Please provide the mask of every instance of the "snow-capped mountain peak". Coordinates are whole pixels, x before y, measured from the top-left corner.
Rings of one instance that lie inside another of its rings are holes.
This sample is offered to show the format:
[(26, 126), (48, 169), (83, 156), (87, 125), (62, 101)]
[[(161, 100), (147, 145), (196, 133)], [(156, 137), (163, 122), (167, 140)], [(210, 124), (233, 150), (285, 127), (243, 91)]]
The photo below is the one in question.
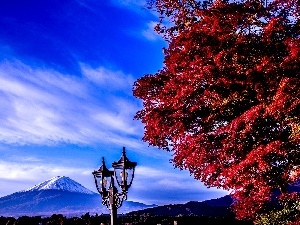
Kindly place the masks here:
[(89, 194), (93, 194), (95, 193), (91, 191), (84, 187), (80, 184), (73, 180), (68, 177), (62, 176), (58, 176), (50, 179), (34, 186), (30, 188), (23, 191), (23, 192), (27, 191), (42, 190), (61, 190), (65, 191), (82, 193)]

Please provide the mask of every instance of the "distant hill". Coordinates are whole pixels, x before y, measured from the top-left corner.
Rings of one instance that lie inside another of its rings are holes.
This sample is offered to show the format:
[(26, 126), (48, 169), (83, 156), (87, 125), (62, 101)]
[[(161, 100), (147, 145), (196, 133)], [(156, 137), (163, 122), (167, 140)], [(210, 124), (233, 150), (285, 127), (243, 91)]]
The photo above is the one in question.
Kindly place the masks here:
[[(101, 199), (100, 195), (93, 192), (82, 186), (82, 185), (67, 177), (62, 176), (58, 176), (34, 186), (34, 187), (0, 198), (0, 216), (21, 216), (25, 215), (30, 216), (48, 216), (54, 214), (62, 214), (66, 216), (80, 216), (88, 212), (92, 214), (110, 214), (109, 210), (104, 207), (101, 203)], [(146, 208), (156, 206), (154, 205), (147, 205), (137, 202), (125, 201), (122, 206), (118, 211), (118, 213), (126, 213), (135, 210), (145, 209)]]
[[(25, 215), (30, 216), (49, 216), (53, 214), (62, 214), (66, 216), (80, 216), (88, 212), (91, 214), (110, 214), (109, 210), (101, 204), (101, 196), (89, 190), (70, 178), (63, 176), (58, 176), (36, 185), (34, 187), (0, 198), (0, 216), (12, 216), (17, 217)], [(149, 214), (158, 216), (162, 215), (173, 216), (188, 216), (225, 217), (231, 218), (234, 216), (228, 207), (233, 203), (233, 199), (228, 195), (220, 198), (208, 200), (200, 202), (193, 201), (183, 204), (172, 204), (163, 206), (149, 205), (137, 202), (125, 201), (120, 209), (118, 209), (118, 213), (127, 213), (127, 215), (136, 215)], [(297, 182), (289, 187), (289, 191), (293, 191), (300, 192), (300, 182)]]
[[(233, 218), (234, 214), (231, 212), (230, 207), (233, 202), (233, 198), (229, 195), (220, 198), (203, 201), (201, 202), (193, 201), (183, 204), (173, 204), (161, 206), (153, 207), (131, 212), (128, 213), (128, 215), (141, 215), (145, 214), (161, 216), (165, 215), (166, 216), (195, 216), (214, 217)], [(293, 184), (288, 187), (288, 192), (300, 192), (300, 180)], [(278, 201), (272, 201), (270, 204), (271, 207), (276, 207)], [(276, 190), (274, 193), (275, 197), (277, 195)]]
[(221, 198), (208, 200), (203, 202), (191, 201), (184, 204), (172, 204), (163, 206), (159, 206), (145, 209), (131, 212), (126, 215), (140, 215), (145, 214), (161, 216), (165, 215), (172, 216), (195, 216), (218, 217), (234, 217), (233, 213), (231, 212), (229, 208), (233, 201), (231, 197), (228, 195)]

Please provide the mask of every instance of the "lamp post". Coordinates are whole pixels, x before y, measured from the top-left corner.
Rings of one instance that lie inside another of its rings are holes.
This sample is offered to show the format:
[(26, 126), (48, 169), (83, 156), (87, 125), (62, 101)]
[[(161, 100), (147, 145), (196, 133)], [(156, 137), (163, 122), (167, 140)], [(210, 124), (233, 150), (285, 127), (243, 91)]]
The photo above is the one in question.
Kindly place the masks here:
[[(111, 163), (114, 171), (108, 170), (105, 164), (104, 157), (102, 157), (102, 164), (98, 170), (93, 172), (92, 173), (94, 177), (96, 187), (102, 198), (102, 204), (106, 206), (110, 210), (111, 214), (111, 225), (117, 225), (117, 209), (121, 207), (124, 200), (126, 200), (128, 191), (132, 183), (134, 176), (135, 168), (137, 164), (136, 162), (132, 162), (127, 158), (126, 154), (125, 147), (123, 147), (122, 155), (119, 161)], [(115, 179), (117, 182), (120, 192), (116, 186), (115, 186)]]

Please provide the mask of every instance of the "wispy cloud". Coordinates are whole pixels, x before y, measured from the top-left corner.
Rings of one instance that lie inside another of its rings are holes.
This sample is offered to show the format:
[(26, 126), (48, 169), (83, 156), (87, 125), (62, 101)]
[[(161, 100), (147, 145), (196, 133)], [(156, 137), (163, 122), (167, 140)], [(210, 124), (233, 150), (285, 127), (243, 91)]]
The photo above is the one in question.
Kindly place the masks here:
[(49, 164), (36, 160), (31, 159), (27, 159), (19, 160), (17, 159), (9, 162), (0, 160), (0, 188), (1, 186), (0, 196), (11, 194), (18, 191), (24, 190), (53, 177), (60, 175), (64, 175), (76, 180), (82, 184), (87, 184), (88, 188), (92, 189), (94, 192), (93, 185), (93, 180), (91, 176), (91, 168), (82, 168), (76, 167), (60, 166), (56, 164)]
[[(175, 173), (173, 171), (156, 169), (149, 167), (140, 165), (136, 168), (136, 172), (132, 187), (128, 198), (133, 201), (138, 201), (151, 204), (165, 204), (185, 202), (187, 199), (194, 200), (204, 200), (208, 197), (217, 197), (224, 196), (227, 192), (219, 190), (211, 190), (208, 194), (206, 187), (198, 181), (190, 177), (187, 172)], [(92, 168), (65, 165), (63, 166), (57, 163), (45, 163), (45, 161), (33, 157), (25, 158), (19, 158), (13, 157), (10, 161), (11, 162), (0, 160), (0, 188), (1, 186), (0, 196), (2, 196), (29, 188), (52, 177), (60, 175), (67, 176), (82, 184), (89, 189), (93, 191), (96, 191), (91, 174)]]
[(134, 82), (134, 78), (130, 75), (125, 74), (121, 71), (113, 71), (108, 69), (104, 67), (92, 68), (86, 65), (82, 64), (81, 65), (83, 75), (100, 87), (105, 88), (109, 88), (110, 92), (117, 90), (120, 90), (126, 92), (130, 91), (130, 95), (131, 93), (131, 86)]
[(155, 10), (154, 8), (152, 9), (148, 7), (151, 5), (149, 5), (147, 0), (110, 0), (110, 1), (113, 5), (117, 7), (122, 7), (120, 8), (130, 10), (133, 12), (144, 17), (151, 16), (152, 19), (153, 17), (158, 19), (159, 15)]
[[(24, 181), (33, 181), (40, 182), (41, 173), (44, 177), (49, 178), (63, 174), (67, 176), (78, 176), (78, 174), (84, 175), (87, 169), (83, 168), (75, 168), (59, 166), (55, 164), (48, 164), (36, 162), (27, 161), (27, 163), (23, 159), (21, 164), (20, 161), (10, 162), (4, 161), (0, 161), (0, 169), (1, 173), (0, 175), (0, 179), (15, 180), (15, 181), (21, 179)], [(90, 170), (89, 173), (90, 175)]]
[[(134, 192), (133, 198), (134, 200), (157, 204), (177, 203), (184, 202), (188, 199), (201, 201), (209, 198), (214, 198), (223, 196), (229, 193), (220, 189), (212, 188), (209, 193), (206, 188), (201, 182), (190, 177), (187, 171), (183, 171), (175, 173), (175, 171), (157, 169), (144, 166), (139, 166), (136, 170), (136, 176), (132, 188)], [(206, 192), (206, 196), (202, 194)]]
[(161, 36), (154, 31), (154, 27), (156, 26), (157, 22), (151, 21), (147, 24), (147, 28), (143, 30), (142, 29), (142, 34), (146, 39), (151, 41), (162, 40)]
[[(135, 181), (135, 188), (138, 189), (149, 189), (151, 185), (152, 188), (157, 187), (154, 189), (160, 189), (162, 188), (168, 190), (173, 189), (182, 190), (186, 189), (186, 185), (190, 186), (190, 185), (194, 186), (194, 188), (199, 190), (204, 189), (206, 189), (206, 187), (198, 181), (197, 181), (193, 179), (189, 176), (187, 171), (180, 173), (174, 173), (174, 171), (170, 171), (166, 170), (165, 171), (157, 169), (144, 166), (139, 166), (136, 170), (137, 177)], [(145, 185), (145, 183), (149, 184), (150, 185)]]
[(154, 27), (155, 27), (159, 20), (159, 14), (153, 9), (149, 9), (149, 5), (146, 0), (111, 0), (111, 1), (115, 6), (124, 8), (135, 11), (136, 13), (141, 14), (143, 19), (142, 27), (137, 28), (133, 29), (127, 33), (139, 38), (146, 38), (146, 40), (151, 41), (163, 40), (161, 36), (154, 31)]
[(44, 144), (51, 145), (63, 142), (78, 144), (89, 144), (105, 142), (118, 144), (123, 143), (131, 143), (131, 145), (138, 145), (142, 131), (141, 124), (133, 119), (134, 114), (140, 106), (138, 102), (130, 95), (133, 78), (129, 75), (124, 74), (120, 71), (115, 72), (101, 67), (94, 69), (82, 65), (82, 77), (78, 77), (64, 74), (54, 71), (31, 67), (18, 62), (5, 62), (0, 65), (0, 103), (2, 107), (0, 114), (0, 141), (4, 143), (21, 145), (24, 144)]
[(130, 8), (135, 9), (138, 7), (136, 6), (145, 7), (147, 6), (147, 1), (145, 0), (111, 0), (112, 3), (116, 5), (125, 6)]

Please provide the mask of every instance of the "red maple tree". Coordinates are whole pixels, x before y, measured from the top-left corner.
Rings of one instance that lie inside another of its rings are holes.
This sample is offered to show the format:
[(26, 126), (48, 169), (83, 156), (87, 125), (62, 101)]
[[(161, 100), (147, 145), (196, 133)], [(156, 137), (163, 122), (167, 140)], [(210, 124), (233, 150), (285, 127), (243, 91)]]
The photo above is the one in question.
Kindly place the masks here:
[(145, 75), (136, 81), (133, 88), (133, 95), (143, 100), (143, 108), (135, 116), (144, 123), (144, 135), (143, 140), (154, 146), (173, 152), (174, 165), (182, 169), (187, 169), (198, 179), (210, 186), (231, 190), (235, 199), (234, 209), (238, 218), (245, 219), (254, 219), (255, 215), (264, 211), (275, 189), (285, 194), (289, 185), (299, 178), (300, 166), (300, 37), (299, 25), (300, 11), (299, 0), (279, 0), (269, 1), (251, 0), (237, 1), (153, 0), (152, 5), (161, 15), (156, 31), (162, 34), (168, 42), (168, 47), (164, 49), (164, 67), (155, 74)]

